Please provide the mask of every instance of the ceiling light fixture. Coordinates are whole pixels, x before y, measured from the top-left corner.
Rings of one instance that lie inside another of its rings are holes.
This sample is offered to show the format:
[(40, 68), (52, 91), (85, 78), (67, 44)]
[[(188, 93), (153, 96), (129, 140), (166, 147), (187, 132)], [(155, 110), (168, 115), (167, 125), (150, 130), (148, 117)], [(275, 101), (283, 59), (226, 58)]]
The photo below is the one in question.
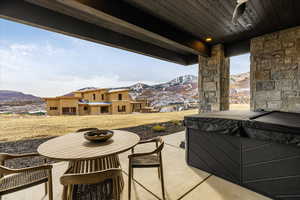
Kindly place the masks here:
[(205, 42), (211, 42), (212, 40), (212, 38), (211, 37), (207, 37), (206, 39), (205, 37)]

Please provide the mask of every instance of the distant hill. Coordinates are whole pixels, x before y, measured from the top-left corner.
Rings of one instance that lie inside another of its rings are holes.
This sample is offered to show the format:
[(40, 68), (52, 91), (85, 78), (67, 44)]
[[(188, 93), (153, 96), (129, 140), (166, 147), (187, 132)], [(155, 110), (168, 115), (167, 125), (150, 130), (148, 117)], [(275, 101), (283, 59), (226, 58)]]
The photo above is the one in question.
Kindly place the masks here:
[[(184, 75), (186, 76), (181, 76), (174, 79), (165, 83), (150, 86), (142, 83), (140, 83), (127, 87), (131, 89), (131, 96), (135, 98), (136, 97), (143, 96), (147, 97), (150, 101), (152, 106), (159, 107), (177, 104), (181, 104), (190, 105), (198, 102), (198, 77), (191, 75)], [(240, 73), (242, 74), (231, 75), (230, 80), (230, 103), (243, 104), (250, 104), (250, 72)]]
[(231, 88), (248, 88), (249, 90), (250, 86), (250, 72), (246, 72), (246, 73), (237, 74), (235, 75), (231, 75), (230, 79), (231, 83)]
[(250, 102), (250, 72), (245, 72), (247, 73), (243, 73), (235, 75), (231, 75), (230, 82), (230, 103), (239, 104), (249, 104)]
[[(188, 105), (193, 104), (198, 102), (198, 77), (193, 75), (184, 75), (176, 78), (167, 82), (153, 85), (148, 85), (140, 82), (130, 86), (125, 87), (111, 88), (109, 89), (122, 89), (126, 88), (130, 89), (130, 94), (133, 99), (137, 98), (142, 96), (147, 98), (151, 102), (151, 106), (158, 107), (163, 107), (165, 106), (183, 104)], [(230, 88), (231, 103), (249, 103), (250, 99), (250, 72), (235, 75), (231, 75), (230, 80), (231, 83)], [(81, 90), (92, 89), (96, 89), (96, 87), (88, 87), (77, 90), (79, 91)], [(68, 96), (72, 95), (74, 93), (65, 94)]]
[(41, 102), (42, 100), (41, 98), (30, 94), (25, 94), (21, 92), (16, 91), (4, 90), (0, 90), (0, 103), (15, 102)]
[(129, 87), (131, 91), (130, 94), (134, 98), (141, 96), (147, 97), (150, 101), (152, 106), (156, 107), (160, 107), (175, 104), (194, 103), (198, 101), (197, 78), (196, 76), (190, 75), (184, 75), (186, 76), (181, 76), (167, 82), (150, 86), (142, 83), (139, 83)]
[[(173, 105), (178, 105), (178, 104), (190, 106), (191, 105), (195, 105), (198, 101), (198, 80), (197, 76), (189, 75), (184, 75), (176, 78), (167, 82), (162, 83), (153, 85), (148, 85), (140, 82), (133, 85), (127, 87), (115, 88), (110, 89), (117, 89), (126, 88), (130, 89), (130, 94), (133, 99), (143, 96), (150, 100), (151, 106), (158, 107), (158, 108)], [(230, 80), (231, 83), (230, 88), (230, 103), (250, 103), (250, 72), (235, 75), (231, 75)], [(12, 102), (13, 103), (8, 105), (26, 104), (27, 102), (32, 103), (38, 102), (42, 102), (42, 98), (29, 94), (25, 94), (21, 92), (5, 90), (0, 90), (0, 104), (4, 105), (3, 104)], [(77, 90), (98, 89), (95, 87), (87, 87)], [(74, 93), (69, 93), (64, 96), (72, 96)]]

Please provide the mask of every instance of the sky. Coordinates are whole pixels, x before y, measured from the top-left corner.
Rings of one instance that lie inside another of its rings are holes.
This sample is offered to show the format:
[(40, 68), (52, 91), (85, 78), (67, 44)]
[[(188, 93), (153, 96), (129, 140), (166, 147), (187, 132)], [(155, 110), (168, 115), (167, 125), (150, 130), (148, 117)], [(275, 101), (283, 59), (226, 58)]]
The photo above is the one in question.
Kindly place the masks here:
[[(140, 82), (147, 84), (153, 84), (166, 82), (182, 75), (197, 75), (198, 69), (198, 65), (184, 66), (168, 62), (142, 55), (90, 42), (48, 31), (9, 21), (0, 18), (0, 90), (11, 90), (18, 91), (43, 97), (52, 96), (59, 96), (84, 87), (102, 87), (100, 88), (127, 86)], [(236, 74), (249, 71), (249, 54), (231, 58), (231, 74)]]

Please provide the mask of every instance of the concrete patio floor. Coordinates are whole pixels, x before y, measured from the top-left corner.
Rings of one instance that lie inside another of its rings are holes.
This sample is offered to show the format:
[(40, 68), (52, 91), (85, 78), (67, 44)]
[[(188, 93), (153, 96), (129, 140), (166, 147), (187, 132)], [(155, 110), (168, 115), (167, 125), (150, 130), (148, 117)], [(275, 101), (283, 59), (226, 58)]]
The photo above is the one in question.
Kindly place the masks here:
[[(179, 147), (180, 142), (184, 139), (184, 132), (181, 132), (164, 137), (164, 139), (166, 144), (163, 153), (163, 158), (166, 193), (166, 199), (171, 200), (196, 200), (200, 199), (219, 200), (271, 200), (268, 198), (263, 196), (205, 172), (188, 166), (185, 161), (185, 151)], [(157, 169), (134, 169), (134, 180), (132, 188), (132, 200), (150, 200), (161, 199), (161, 188), (160, 181), (158, 178)], [(44, 185), (40, 185), (28, 189), (11, 194), (3, 196), (3, 200), (31, 200), (42, 199), (47, 200), (48, 198), (44, 196)], [(59, 182), (59, 178), (66, 169), (67, 163), (61, 162), (54, 165), (53, 173), (54, 195), (54, 200), (60, 200), (61, 196), (62, 188)], [(127, 157), (130, 151), (120, 154), (120, 160), (123, 171), (125, 186), (122, 195), (122, 199), (126, 200), (128, 192), (127, 186), (128, 176), (128, 159)], [(147, 144), (136, 147), (136, 152), (143, 152), (152, 150), (155, 146), (152, 144)]]

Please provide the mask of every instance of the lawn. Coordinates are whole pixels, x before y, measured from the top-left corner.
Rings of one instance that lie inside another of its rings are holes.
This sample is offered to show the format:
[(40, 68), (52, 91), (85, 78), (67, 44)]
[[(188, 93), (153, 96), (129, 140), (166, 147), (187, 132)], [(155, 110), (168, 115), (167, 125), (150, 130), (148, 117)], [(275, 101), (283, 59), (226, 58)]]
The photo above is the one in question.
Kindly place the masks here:
[(77, 129), (89, 127), (94, 127), (106, 129), (114, 129), (123, 128), (141, 125), (146, 124), (164, 122), (172, 120), (182, 120), (185, 115), (197, 114), (197, 110), (189, 110), (187, 111), (178, 112), (162, 113), (149, 113), (139, 114), (117, 115), (106, 115), (98, 116), (100, 115), (86, 116), (41, 116), (19, 115), (0, 115), (0, 140), (4, 140), (9, 141), (22, 139), (36, 137), (51, 136), (58, 135), (62, 135), (67, 133), (76, 131)]
[[(77, 129), (89, 127), (95, 127), (105, 129), (116, 129), (136, 126), (145, 124), (158, 123), (173, 120), (182, 120), (186, 114), (187, 115), (196, 114), (198, 110), (190, 110), (186, 111), (165, 113), (148, 113), (140, 114), (118, 115), (105, 115), (99, 116), (100, 115), (87, 116), (41, 116), (19, 115), (0, 115), (0, 141), (10, 141), (23, 139), (36, 137), (40, 137), (61, 135), (76, 131)], [(242, 110), (249, 109), (249, 106), (233, 105), (232, 104), (231, 109), (235, 109)]]

